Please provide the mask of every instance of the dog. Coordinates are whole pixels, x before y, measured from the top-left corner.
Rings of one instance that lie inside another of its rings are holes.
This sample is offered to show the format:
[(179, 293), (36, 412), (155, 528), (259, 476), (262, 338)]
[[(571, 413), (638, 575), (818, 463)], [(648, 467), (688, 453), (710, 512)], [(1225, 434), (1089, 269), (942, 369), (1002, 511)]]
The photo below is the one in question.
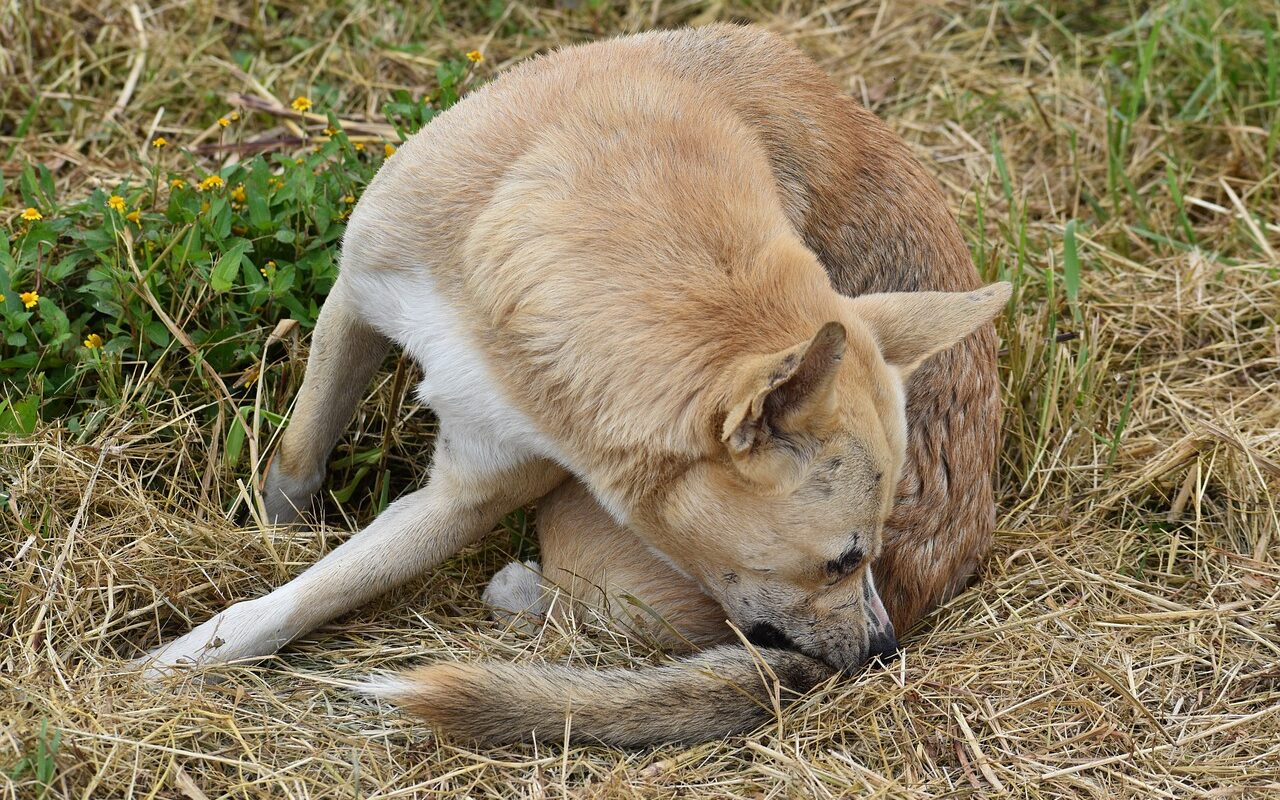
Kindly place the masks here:
[[(895, 632), (962, 587), (988, 546), (994, 515), (990, 480), (998, 421), (993, 319), (1010, 299), (1007, 283), (980, 287), (961, 236), (937, 187), (902, 142), (785, 40), (755, 27), (718, 26), (649, 33), (555, 51), (515, 67), (436, 118), (384, 164), (351, 214), (343, 242), (340, 274), (318, 318), (303, 384), (263, 487), (263, 508), (274, 523), (294, 522), (323, 483), (326, 459), (392, 342), (404, 348), (423, 368), (419, 396), (440, 420), (429, 480), (298, 577), (263, 597), (235, 604), (147, 658), (147, 675), (269, 655), (298, 636), (429, 570), (484, 535), (511, 509), (546, 497), (541, 509), (542, 566), (504, 570), (489, 592), (496, 607), (510, 606), (571, 575), (587, 581), (644, 579), (660, 610), (712, 648), (651, 671), (600, 671), (504, 664), (440, 664), (366, 685), (447, 730), (492, 743), (560, 733), (571, 710), (574, 736), (625, 745), (721, 736), (759, 725), (770, 713), (756, 657), (789, 689), (801, 690), (898, 648)], [(756, 647), (732, 645), (725, 618)]]

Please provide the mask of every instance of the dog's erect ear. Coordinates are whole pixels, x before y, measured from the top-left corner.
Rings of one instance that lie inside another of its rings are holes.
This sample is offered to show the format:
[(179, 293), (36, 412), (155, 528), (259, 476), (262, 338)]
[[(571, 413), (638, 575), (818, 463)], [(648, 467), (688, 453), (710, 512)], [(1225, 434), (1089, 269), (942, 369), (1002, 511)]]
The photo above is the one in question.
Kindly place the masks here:
[(741, 368), (735, 387), (731, 406), (724, 423), (722, 438), (732, 455), (739, 456), (746, 454), (775, 429), (787, 430), (789, 424), (798, 424), (805, 416), (830, 405), (834, 395), (833, 379), (844, 353), (846, 342), (846, 329), (839, 322), (828, 322), (810, 340), (780, 352), (747, 359)]
[(847, 301), (854, 313), (868, 328), (878, 344), (887, 363), (898, 368), (904, 378), (928, 357), (959, 342), (979, 327), (994, 318), (1008, 301), (1012, 290), (1008, 282), (1000, 282), (969, 292), (914, 292), (871, 294), (860, 296)]

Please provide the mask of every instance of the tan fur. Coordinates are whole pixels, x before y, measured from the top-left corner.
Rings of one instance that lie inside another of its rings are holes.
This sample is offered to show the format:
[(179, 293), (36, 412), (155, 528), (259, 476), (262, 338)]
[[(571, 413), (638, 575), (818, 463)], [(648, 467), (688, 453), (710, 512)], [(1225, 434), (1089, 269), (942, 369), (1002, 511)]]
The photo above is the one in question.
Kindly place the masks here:
[(538, 502), (538, 532), (543, 592), (564, 591), (550, 609), (563, 618), (573, 608), (578, 618), (601, 612), (626, 629), (632, 630), (675, 652), (684, 652), (693, 647), (734, 641), (723, 608), (701, 590), (695, 582), (677, 572), (604, 511), (580, 482), (570, 481)]
[[(388, 339), (422, 358), (442, 428), (431, 479), (297, 580), (250, 604), (239, 604), (154, 656), (160, 666), (266, 654), (302, 631), (434, 565), (489, 526), (505, 508), (536, 499), (569, 472), (579, 483), (560, 494), (561, 519), (610, 520), (592, 529), (556, 524), (556, 497), (545, 530), (548, 583), (575, 574), (603, 578), (601, 596), (631, 583), (704, 642), (724, 633), (711, 619), (719, 611), (762, 645), (786, 644), (797, 688), (897, 645), (872, 579), (874, 562), (898, 621), (909, 621), (956, 587), (986, 546), (991, 513), (992, 349), (988, 322), (1009, 297), (1006, 285), (971, 291), (976, 284), (962, 242), (933, 184), (879, 121), (836, 91), (820, 70), (783, 41), (759, 30), (721, 26), (647, 35), (569, 49), (526, 63), (470, 96), (406, 143), (376, 176), (349, 221), (340, 277), (318, 324), (310, 368), (265, 488), (267, 510), (276, 520), (294, 518), (318, 485), (324, 458)], [(478, 719), (500, 719), (511, 698), (484, 676), (508, 673), (443, 665), (424, 670), (391, 694), (445, 726), (467, 731), (469, 707)], [(593, 680), (571, 671), (545, 675), (512, 736), (546, 728), (556, 676), (579, 675), (578, 714), (606, 707), (618, 681), (650, 686), (636, 673)], [(658, 718), (639, 712), (586, 733), (619, 742), (665, 738)], [(700, 736), (759, 718), (714, 691), (700, 711)], [(745, 649), (714, 661), (740, 673), (750, 665)], [(656, 674), (653, 686), (682, 687), (680, 667)], [(984, 328), (940, 360), (929, 357)], [(474, 725), (476, 735), (491, 736), (495, 725)], [(937, 487), (938, 458), (949, 485)]]
[(767, 648), (757, 652), (762, 665), (741, 646), (720, 646), (703, 651), (680, 662), (640, 672), (619, 669), (597, 670), (563, 666), (500, 663), (433, 665), (369, 687), (372, 693), (393, 700), (411, 713), (468, 740), (491, 744), (530, 740), (562, 742), (566, 730), (573, 741), (592, 740), (619, 746), (639, 746), (669, 742), (699, 742), (754, 729), (775, 717), (775, 698), (785, 705), (831, 676), (830, 668), (801, 654)]
[[(734, 108), (760, 130), (789, 218), (825, 267), (836, 290), (848, 296), (897, 291), (963, 291), (979, 285), (967, 247), (939, 189), (906, 146), (883, 122), (838, 90), (819, 69), (788, 42), (754, 29), (711, 26), (695, 32), (670, 33), (654, 55), (682, 76), (713, 77), (731, 95)], [(886, 523), (884, 547), (874, 566), (879, 589), (896, 629), (905, 630), (964, 586), (989, 548), (995, 516), (991, 482), (1000, 430), (994, 327), (986, 324), (964, 342), (927, 360), (908, 381), (907, 412), (909, 427), (906, 458), (891, 514)]]

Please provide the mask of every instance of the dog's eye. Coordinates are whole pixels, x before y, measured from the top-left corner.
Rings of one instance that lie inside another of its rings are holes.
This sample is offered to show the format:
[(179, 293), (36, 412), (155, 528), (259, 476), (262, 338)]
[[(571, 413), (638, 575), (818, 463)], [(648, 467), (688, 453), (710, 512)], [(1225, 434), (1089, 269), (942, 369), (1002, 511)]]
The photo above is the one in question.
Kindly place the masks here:
[(838, 578), (848, 574), (857, 569), (864, 559), (864, 553), (860, 547), (854, 545), (845, 550), (840, 556), (827, 562), (825, 566), (825, 571), (828, 575)]

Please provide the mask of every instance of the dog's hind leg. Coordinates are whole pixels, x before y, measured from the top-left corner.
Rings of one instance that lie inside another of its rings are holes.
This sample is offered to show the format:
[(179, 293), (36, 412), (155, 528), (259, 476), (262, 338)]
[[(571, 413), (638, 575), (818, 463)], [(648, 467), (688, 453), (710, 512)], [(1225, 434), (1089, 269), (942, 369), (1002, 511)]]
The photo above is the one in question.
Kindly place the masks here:
[(682, 651), (736, 640), (722, 607), (699, 588), (698, 584), (648, 548), (638, 537), (611, 517), (580, 482), (571, 479), (538, 502), (538, 533), (540, 546), (542, 595), (553, 616), (567, 612), (572, 604), (580, 619), (584, 613), (604, 618), (629, 631), (641, 635), (670, 650)]
[(322, 308), (312, 340), (305, 375), (288, 426), (271, 460), (263, 490), (264, 504), (268, 520), (277, 523), (294, 522), (323, 482), (326, 461), (389, 347), (389, 342), (365, 321), (353, 297), (349, 282), (340, 276)]
[(395, 502), (373, 522), (292, 581), (264, 597), (235, 604), (177, 640), (145, 657), (149, 676), (164, 675), (181, 666), (221, 663), (270, 655), (291, 640), (401, 584), (420, 575), (493, 529), (503, 514), (546, 493), (565, 478), (563, 470), (550, 462), (538, 460), (495, 468), (478, 466), (485, 462), (451, 456), (446, 430), (442, 434), (427, 486)]

